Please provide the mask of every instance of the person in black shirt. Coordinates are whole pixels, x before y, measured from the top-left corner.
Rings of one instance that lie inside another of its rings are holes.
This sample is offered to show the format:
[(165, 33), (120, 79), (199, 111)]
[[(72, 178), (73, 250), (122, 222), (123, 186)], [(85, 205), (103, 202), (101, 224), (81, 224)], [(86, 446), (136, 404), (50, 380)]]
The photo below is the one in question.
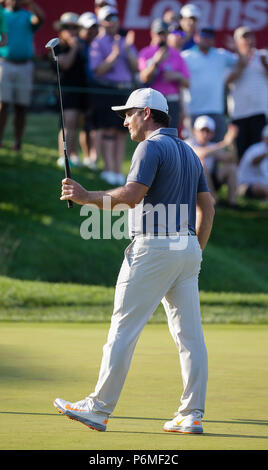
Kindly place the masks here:
[[(58, 52), (59, 65), (60, 69), (64, 115), (67, 150), (70, 160), (72, 166), (80, 166), (81, 162), (78, 156), (78, 133), (81, 117), (88, 110), (88, 93), (87, 95), (88, 79), (86, 69), (86, 58), (83, 46), (78, 36), (79, 27), (78, 23), (79, 15), (69, 12), (62, 15), (59, 21), (54, 24), (55, 29), (57, 30), (60, 41)], [(59, 153), (58, 166), (64, 166), (61, 130), (58, 139)]]

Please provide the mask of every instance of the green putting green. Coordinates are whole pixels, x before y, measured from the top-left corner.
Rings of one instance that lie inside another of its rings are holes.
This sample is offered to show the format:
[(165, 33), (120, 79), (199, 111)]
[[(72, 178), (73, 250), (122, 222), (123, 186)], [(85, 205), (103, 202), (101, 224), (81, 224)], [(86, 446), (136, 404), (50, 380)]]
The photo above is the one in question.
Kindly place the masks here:
[(59, 397), (72, 401), (84, 398), (95, 386), (102, 353), (102, 347), (106, 340), (109, 324), (78, 324), (2, 323), (1, 328), (0, 364), (1, 402), (0, 448), (8, 450), (42, 450), (59, 449), (66, 450), (157, 449), (183, 450), (194, 449), (255, 450), (268, 449), (268, 423), (266, 414), (268, 381), (267, 370), (267, 358), (268, 327), (264, 325), (205, 325), (204, 329), (209, 358), (209, 376), (206, 413), (203, 420), (204, 434), (200, 436), (166, 433), (162, 431), (162, 424), (172, 417), (179, 404), (181, 381), (177, 351), (169, 333), (167, 325), (159, 324), (150, 324), (146, 326), (137, 345), (131, 367), (122, 394), (105, 433), (92, 432), (85, 426), (58, 414), (53, 405), (54, 398)]

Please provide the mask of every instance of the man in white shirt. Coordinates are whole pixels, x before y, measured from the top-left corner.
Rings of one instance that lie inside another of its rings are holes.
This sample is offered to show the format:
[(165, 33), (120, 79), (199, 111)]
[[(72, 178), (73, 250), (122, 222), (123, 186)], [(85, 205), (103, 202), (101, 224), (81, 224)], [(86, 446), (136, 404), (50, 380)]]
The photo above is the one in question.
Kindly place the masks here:
[(214, 143), (215, 122), (211, 117), (204, 115), (198, 117), (194, 123), (193, 137), (186, 141), (198, 156), (203, 166), (210, 192), (213, 198), (215, 204), (222, 205), (226, 205), (218, 200), (217, 192), (222, 185), (226, 184), (228, 189), (227, 202), (227, 206), (236, 209), (238, 208), (237, 201), (237, 167), (235, 150), (233, 144), (237, 135), (237, 129), (234, 125), (230, 125), (222, 141)]
[(203, 28), (196, 36), (197, 45), (187, 50), (183, 51), (181, 55), (185, 60), (190, 72), (190, 91), (189, 96), (185, 95), (185, 106), (191, 118), (192, 125), (197, 117), (201, 115), (207, 115), (213, 118), (216, 124), (214, 136), (214, 141), (217, 142), (222, 140), (226, 131), (225, 106), (225, 81), (228, 70), (232, 68), (236, 63), (238, 59), (234, 54), (224, 49), (214, 48), (214, 38), (215, 34), (212, 27), (208, 26)]
[(239, 194), (249, 197), (264, 199), (268, 199), (268, 125), (266, 125), (262, 132), (262, 139), (260, 142), (249, 147), (244, 154), (240, 162), (238, 169), (238, 174)]
[(261, 139), (261, 132), (266, 123), (266, 119), (268, 115), (268, 54), (266, 50), (258, 50), (255, 46), (256, 42), (254, 34), (248, 26), (243, 26), (236, 29), (234, 36), (235, 41), (240, 60), (234, 69), (228, 77), (226, 82), (230, 87), (230, 94), (228, 97), (228, 110), (234, 124), (238, 125), (239, 131), (237, 142), (238, 157), (240, 159), (248, 147), (260, 141)]

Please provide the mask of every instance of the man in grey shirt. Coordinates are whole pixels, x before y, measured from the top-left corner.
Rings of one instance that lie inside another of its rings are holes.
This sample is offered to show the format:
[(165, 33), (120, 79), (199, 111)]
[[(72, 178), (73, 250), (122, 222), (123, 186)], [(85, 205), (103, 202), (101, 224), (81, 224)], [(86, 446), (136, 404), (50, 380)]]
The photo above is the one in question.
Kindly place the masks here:
[(201, 323), (198, 278), (202, 256), (212, 228), (214, 210), (200, 161), (188, 145), (179, 139), (175, 129), (169, 129), (168, 103), (162, 94), (150, 88), (137, 89), (130, 95), (125, 106), (111, 108), (121, 114), (129, 131), (131, 139), (140, 142), (134, 153), (129, 174), (125, 186), (108, 191), (87, 191), (76, 182), (68, 178), (63, 180), (61, 201), (70, 199), (79, 204), (93, 204), (103, 209), (105, 197), (110, 197), (111, 209), (118, 204), (125, 204), (131, 209), (140, 209), (131, 230), (132, 240), (127, 248), (116, 286), (113, 313), (107, 341), (103, 349), (103, 357), (95, 390), (83, 400), (73, 403), (57, 398), (53, 404), (60, 412), (87, 425), (94, 430), (105, 431), (108, 420), (118, 401), (140, 333), (159, 304), (163, 303), (167, 316), (169, 329), (179, 352), (183, 385), (183, 390), (178, 411), (173, 419), (164, 424), (164, 430), (168, 432), (191, 433), (203, 433), (202, 418), (205, 408), (207, 376), (207, 353)]

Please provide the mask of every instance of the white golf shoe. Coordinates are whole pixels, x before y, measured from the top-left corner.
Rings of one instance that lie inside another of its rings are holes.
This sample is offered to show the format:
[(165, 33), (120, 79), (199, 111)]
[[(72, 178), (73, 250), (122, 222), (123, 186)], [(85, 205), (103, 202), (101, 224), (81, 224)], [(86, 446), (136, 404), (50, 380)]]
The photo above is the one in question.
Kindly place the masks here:
[(100, 178), (104, 180), (106, 182), (111, 185), (116, 185), (117, 183), (116, 174), (114, 172), (110, 171), (102, 171), (100, 174)]
[(163, 429), (167, 432), (189, 433), (194, 434), (203, 434), (202, 421), (202, 417), (201, 413), (197, 412), (192, 412), (194, 413), (184, 416), (179, 414), (172, 420), (165, 423)]
[(53, 403), (57, 410), (69, 418), (76, 420), (86, 425), (90, 428), (94, 430), (101, 431), (105, 431), (108, 420), (108, 415), (100, 413), (96, 413), (91, 410), (89, 406), (89, 400), (90, 399), (86, 398), (77, 402), (72, 403), (59, 398), (57, 398)]

